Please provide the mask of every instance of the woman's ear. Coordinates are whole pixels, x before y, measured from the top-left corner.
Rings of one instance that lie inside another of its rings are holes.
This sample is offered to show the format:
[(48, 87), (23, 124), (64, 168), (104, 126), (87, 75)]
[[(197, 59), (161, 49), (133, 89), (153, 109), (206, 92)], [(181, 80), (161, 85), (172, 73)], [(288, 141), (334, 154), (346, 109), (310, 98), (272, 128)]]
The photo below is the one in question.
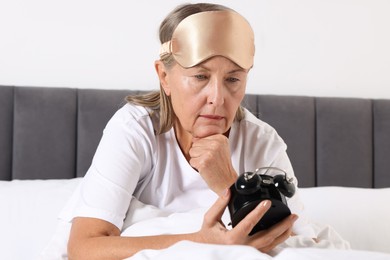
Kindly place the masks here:
[(164, 91), (167, 96), (170, 96), (170, 88), (169, 88), (167, 72), (166, 68), (164, 64), (161, 60), (157, 60), (156, 62), (155, 60), (155, 67), (160, 83), (160, 84)]

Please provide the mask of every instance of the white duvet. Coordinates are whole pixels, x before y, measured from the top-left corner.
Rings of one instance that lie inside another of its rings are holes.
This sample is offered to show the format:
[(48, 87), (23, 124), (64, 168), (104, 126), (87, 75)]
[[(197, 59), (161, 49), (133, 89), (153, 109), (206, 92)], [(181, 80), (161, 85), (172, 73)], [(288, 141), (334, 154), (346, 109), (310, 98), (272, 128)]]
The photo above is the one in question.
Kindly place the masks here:
[[(334, 260), (343, 259), (390, 259), (390, 255), (380, 253), (365, 251), (350, 250), (349, 243), (344, 240), (330, 226), (321, 226), (317, 224), (313, 224), (320, 243), (315, 243), (312, 239), (299, 236), (293, 236), (279, 246), (270, 254), (263, 254), (254, 248), (247, 246), (233, 246), (204, 244), (187, 241), (182, 241), (166, 249), (160, 250), (143, 250), (126, 260), (163, 259), (184, 259), (188, 260), (195, 259), (231, 260), (246, 259), (273, 259), (277, 260), (288, 259), (330, 259)], [(207, 209), (198, 209), (183, 213), (174, 213), (170, 214), (151, 206), (144, 205), (134, 199), (131, 210), (129, 215), (134, 217), (128, 219), (125, 225), (129, 227), (122, 232), (122, 236), (138, 236), (194, 232), (198, 230), (202, 223), (204, 214)], [(223, 218), (225, 224), (228, 219), (228, 213), (226, 211)]]
[(144, 250), (129, 258), (126, 260), (170, 260), (174, 259), (197, 260), (271, 260), (323, 260), (337, 260), (341, 259), (350, 260), (381, 260), (390, 259), (390, 255), (386, 254), (365, 251), (349, 250), (324, 249), (314, 248), (287, 248), (283, 250), (275, 256), (263, 254), (251, 247), (245, 246), (230, 246), (202, 244), (187, 241), (183, 241), (163, 250)]
[[(353, 260), (358, 259), (390, 259), (390, 207), (387, 202), (390, 195), (390, 188), (384, 189), (369, 189), (337, 187), (322, 187), (318, 188), (301, 188), (301, 196), (306, 206), (306, 210), (310, 218), (320, 223), (330, 223), (341, 235), (351, 243), (352, 248), (369, 251), (348, 250), (348, 245), (330, 226), (316, 225), (317, 233), (321, 241), (316, 245), (312, 240), (299, 237), (292, 237), (274, 251), (272, 255), (263, 254), (250, 247), (242, 246), (228, 246), (199, 244), (187, 241), (183, 241), (163, 250), (145, 250), (128, 259), (217, 259), (229, 260), (248, 259), (330, 259), (334, 260), (343, 259)], [(49, 259), (51, 260), (66, 259), (66, 241), (59, 238), (68, 236), (68, 226), (58, 225), (56, 217), (81, 179), (69, 180), (45, 180), (0, 182), (0, 224), (2, 231), (0, 235), (0, 259)], [(150, 206), (146, 206), (139, 203), (132, 203), (132, 218), (126, 221), (127, 228), (123, 231), (122, 236), (190, 232), (198, 230), (202, 222), (204, 209), (199, 209), (184, 213), (169, 214)], [(57, 230), (62, 236), (53, 236), (57, 224)], [(46, 247), (44, 254), (39, 258), (39, 254)], [(373, 251), (387, 252), (381, 253)]]
[[(370, 251), (366, 251), (350, 250), (349, 243), (344, 240), (330, 226), (321, 226), (317, 224), (314, 227), (320, 243), (315, 243), (312, 239), (299, 236), (293, 236), (273, 250), (270, 254), (264, 254), (252, 247), (236, 245), (235, 246), (219, 245), (197, 243), (189, 241), (182, 241), (162, 250), (143, 250), (125, 260), (169, 260), (175, 259), (198, 260), (233, 260), (270, 259), (274, 260), (293, 259), (305, 260), (322, 259), (330, 259), (334, 260), (345, 259), (368, 259), (372, 260), (379, 259), (390, 259), (390, 254), (379, 253)], [(127, 218), (125, 223), (126, 229), (122, 232), (121, 236), (141, 236), (165, 234), (173, 234), (193, 232), (198, 231), (202, 223), (204, 214), (207, 209), (201, 208), (182, 213), (167, 213), (155, 207), (143, 204), (135, 199), (133, 199), (128, 215), (133, 217)], [(62, 238), (69, 236), (69, 224), (60, 226), (55, 236), (39, 259), (51, 260), (58, 259), (67, 259), (66, 254), (66, 240)], [(228, 221), (228, 214), (226, 211), (223, 217), (224, 222)]]

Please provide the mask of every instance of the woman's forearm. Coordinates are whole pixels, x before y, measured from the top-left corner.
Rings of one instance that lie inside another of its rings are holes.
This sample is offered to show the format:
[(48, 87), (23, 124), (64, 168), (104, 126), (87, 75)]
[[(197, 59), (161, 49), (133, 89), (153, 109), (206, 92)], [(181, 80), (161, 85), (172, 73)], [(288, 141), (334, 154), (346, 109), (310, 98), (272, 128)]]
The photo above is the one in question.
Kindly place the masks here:
[(186, 234), (149, 236), (137, 237), (121, 237), (119, 228), (109, 222), (95, 218), (77, 217), (73, 219), (68, 245), (68, 257), (70, 260), (85, 259), (123, 259), (131, 256), (143, 249), (161, 249), (166, 248), (182, 240), (190, 240), (198, 242), (201, 242), (201, 236), (199, 232)]
[(101, 259), (107, 260), (108, 259), (123, 259), (131, 256), (144, 249), (164, 249), (182, 240), (188, 240), (200, 242), (202, 241), (197, 233), (192, 233), (190, 234), (164, 235), (140, 237), (103, 236), (99, 237), (93, 237), (72, 241), (68, 246), (68, 257), (70, 260), (85, 259), (92, 259), (96, 260)]

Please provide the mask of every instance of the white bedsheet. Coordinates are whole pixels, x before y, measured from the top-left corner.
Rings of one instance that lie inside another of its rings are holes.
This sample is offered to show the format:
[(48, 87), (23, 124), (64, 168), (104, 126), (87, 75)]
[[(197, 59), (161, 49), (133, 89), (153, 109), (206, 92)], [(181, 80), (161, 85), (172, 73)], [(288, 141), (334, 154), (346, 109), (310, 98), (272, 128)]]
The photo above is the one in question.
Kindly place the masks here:
[(182, 241), (164, 250), (144, 250), (129, 258), (126, 260), (170, 260), (175, 259), (198, 260), (200, 259), (205, 260), (330, 260), (386, 260), (390, 259), (390, 255), (388, 254), (374, 252), (353, 250), (322, 249), (318, 248), (287, 248), (283, 250), (277, 255), (273, 257), (269, 255), (261, 253), (252, 247), (246, 246), (230, 246), (203, 244), (196, 243), (188, 241)]
[[(264, 254), (253, 248), (248, 246), (233, 246), (204, 244), (187, 241), (182, 241), (166, 249), (160, 250), (143, 250), (127, 260), (160, 259), (184, 259), (188, 260), (195, 259), (231, 260), (246, 259), (271, 259), (275, 260), (292, 259), (330, 259), (334, 260), (343, 259), (390, 259), (390, 255), (382, 253), (367, 251), (350, 250), (349, 243), (341, 238), (337, 232), (330, 226), (322, 226), (318, 224), (313, 224), (320, 243), (315, 243), (312, 239), (299, 236), (293, 236), (272, 251), (271, 254)], [(122, 232), (122, 236), (138, 236), (181, 233), (195, 232), (199, 229), (202, 223), (204, 214), (207, 209), (196, 209), (188, 212), (171, 214), (160, 210), (152, 206), (144, 205), (134, 199), (129, 214), (134, 217), (127, 220), (126, 224), (127, 228)], [(224, 222), (228, 221), (228, 214), (226, 210), (223, 219)]]

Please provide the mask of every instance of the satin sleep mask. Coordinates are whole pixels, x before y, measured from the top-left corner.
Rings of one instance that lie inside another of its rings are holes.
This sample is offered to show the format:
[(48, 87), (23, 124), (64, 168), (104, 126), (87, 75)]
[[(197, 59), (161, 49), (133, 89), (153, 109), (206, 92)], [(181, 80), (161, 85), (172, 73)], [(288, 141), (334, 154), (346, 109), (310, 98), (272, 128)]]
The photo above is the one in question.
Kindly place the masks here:
[(250, 25), (244, 17), (233, 11), (208, 11), (194, 14), (187, 17), (180, 22), (173, 33), (171, 40), (162, 44), (160, 51), (160, 59), (167, 55), (172, 54), (175, 60), (184, 68), (190, 68), (214, 56), (222, 56), (227, 58), (234, 62), (243, 69), (250, 69), (253, 65), (255, 48), (254, 43), (254, 34)]

